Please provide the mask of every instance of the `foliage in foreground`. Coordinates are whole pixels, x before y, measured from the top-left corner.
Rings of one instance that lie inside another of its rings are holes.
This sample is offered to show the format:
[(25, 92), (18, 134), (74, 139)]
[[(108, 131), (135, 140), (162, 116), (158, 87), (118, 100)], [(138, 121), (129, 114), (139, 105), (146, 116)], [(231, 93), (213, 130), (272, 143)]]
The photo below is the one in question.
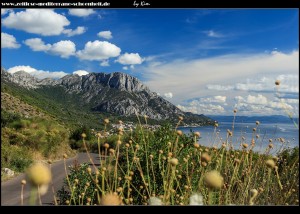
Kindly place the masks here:
[[(197, 141), (201, 133), (193, 133), (186, 135), (169, 126), (165, 126), (153, 132), (141, 127), (133, 132), (125, 132), (120, 128), (116, 142), (112, 145), (107, 142), (107, 138), (98, 135), (99, 162), (72, 166), (71, 173), (67, 175), (63, 188), (58, 191), (59, 204), (80, 205), (102, 204), (107, 202), (106, 197), (117, 197), (121, 201), (116, 203), (108, 202), (108, 204), (142, 205), (153, 204), (176, 205), (186, 205), (191, 204), (195, 195), (201, 199), (195, 204), (216, 205), (227, 205), (231, 204), (242, 205), (292, 205), (299, 204), (299, 148), (288, 149), (283, 146), (276, 156), (269, 155), (273, 148), (272, 140), (269, 140), (269, 146), (263, 154), (254, 153), (253, 149), (258, 139), (255, 132), (259, 124), (258, 122), (253, 130), (253, 137), (248, 143), (243, 137), (241, 142), (233, 142), (233, 132), (228, 129), (227, 138), (216, 146), (208, 148), (199, 145)], [(86, 149), (86, 135), (83, 133), (83, 144)], [(234, 144), (239, 144), (240, 150), (234, 150)], [(275, 143), (285, 143), (281, 141)]]

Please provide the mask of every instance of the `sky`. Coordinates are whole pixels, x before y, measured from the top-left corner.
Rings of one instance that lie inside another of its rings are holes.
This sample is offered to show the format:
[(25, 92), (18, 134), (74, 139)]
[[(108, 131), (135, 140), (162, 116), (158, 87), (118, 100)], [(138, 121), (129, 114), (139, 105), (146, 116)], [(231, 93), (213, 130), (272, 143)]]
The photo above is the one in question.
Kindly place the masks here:
[[(69, 74), (85, 75), (91, 72), (123, 72), (136, 77), (153, 91), (183, 110), (206, 115), (233, 115), (233, 110), (237, 109), (239, 115), (255, 116), (260, 115), (288, 115), (299, 116), (299, 9), (91, 9), (58, 9), (1, 9), (1, 66), (11, 73), (23, 70), (39, 78), (60, 78)], [(280, 80), (280, 87), (275, 87), (275, 80)]]

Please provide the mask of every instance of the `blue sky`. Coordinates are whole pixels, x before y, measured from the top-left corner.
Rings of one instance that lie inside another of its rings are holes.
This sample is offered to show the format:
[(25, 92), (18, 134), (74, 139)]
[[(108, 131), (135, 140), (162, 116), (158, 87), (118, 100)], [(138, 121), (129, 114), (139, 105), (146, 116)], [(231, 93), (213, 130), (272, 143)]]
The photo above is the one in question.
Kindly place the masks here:
[[(80, 75), (84, 75), (88, 72), (112, 72), (121, 71), (137, 77), (147, 85), (151, 90), (156, 92), (183, 110), (201, 114), (211, 114), (231, 115), (235, 107), (241, 115), (257, 115), (288, 114), (299, 116), (299, 9), (105, 9), (30, 9), (17, 9), (13, 10), (1, 9), (1, 44), (2, 66), (12, 73), (20, 70), (24, 70), (39, 78), (49, 77), (58, 78), (74, 72)], [(281, 82), (277, 95), (274, 83), (278, 78)]]

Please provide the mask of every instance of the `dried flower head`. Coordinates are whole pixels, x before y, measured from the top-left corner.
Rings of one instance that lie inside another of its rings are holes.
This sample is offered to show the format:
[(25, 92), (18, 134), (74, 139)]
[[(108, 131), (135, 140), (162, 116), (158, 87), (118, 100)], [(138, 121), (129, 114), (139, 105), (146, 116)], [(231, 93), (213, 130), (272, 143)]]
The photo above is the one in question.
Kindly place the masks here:
[(201, 134), (199, 133), (201, 132), (195, 132), (194, 135), (195, 136), (199, 138)]
[(149, 205), (163, 205), (162, 200), (160, 198), (154, 197), (150, 197), (148, 201)]
[(184, 118), (182, 116), (179, 116), (178, 118), (181, 122)]
[(203, 205), (203, 196), (199, 193), (195, 193), (191, 195), (189, 200), (189, 202), (190, 200), (189, 205)]
[(122, 203), (122, 201), (119, 196), (112, 193), (107, 193), (109, 194), (104, 194), (106, 195), (102, 196), (100, 203), (100, 205), (121, 205)]
[(29, 180), (32, 184), (36, 186), (43, 185), (47, 185), (51, 180), (51, 173), (50, 169), (46, 166), (40, 163), (37, 163), (30, 167), (27, 171), (27, 175), (29, 179)]
[(256, 121), (256, 125), (259, 125), (260, 123), (260, 121)]
[(109, 119), (105, 118), (107, 119), (104, 119), (104, 123), (107, 124), (109, 123)]
[(214, 124), (214, 127), (218, 127), (218, 123), (216, 121)]
[(21, 184), (24, 185), (26, 184), (26, 180), (24, 178), (22, 181), (21, 179)]
[(223, 178), (218, 171), (214, 170), (213, 171), (207, 172), (204, 176), (204, 182), (207, 187), (211, 189), (218, 189), (222, 188), (223, 184), (224, 184), (224, 180)]
[(177, 158), (174, 158), (170, 159), (169, 163), (170, 162), (172, 166), (174, 166), (178, 165), (179, 162)]
[(181, 130), (177, 130), (177, 133), (176, 131), (177, 135), (181, 136), (183, 134)]
[(271, 169), (275, 168), (275, 164), (276, 165), (273, 159), (270, 159), (266, 161), (266, 166)]
[(246, 143), (244, 143), (242, 144), (243, 148), (247, 148), (248, 146), (248, 144)]
[(209, 154), (205, 152), (205, 154), (204, 152), (201, 156), (201, 160), (202, 162), (206, 162), (207, 163), (211, 161), (211, 158)]
[(92, 171), (92, 170), (89, 166), (87, 169), (87, 171), (90, 175)]
[(197, 148), (201, 147), (200, 146), (198, 143), (194, 143), (194, 147)]
[(82, 138), (86, 138), (88, 136), (84, 133), (82, 133), (81, 136)]
[(268, 146), (271, 150), (274, 146), (271, 142)]
[(276, 86), (279, 86), (280, 84), (280, 80), (276, 80), (275, 83)]
[(63, 154), (63, 158), (66, 159), (68, 158), (67, 154)]
[(255, 189), (251, 189), (250, 192), (250, 196), (252, 197), (256, 197), (258, 193), (259, 192)]
[(237, 113), (237, 109), (234, 109), (233, 112), (236, 113)]

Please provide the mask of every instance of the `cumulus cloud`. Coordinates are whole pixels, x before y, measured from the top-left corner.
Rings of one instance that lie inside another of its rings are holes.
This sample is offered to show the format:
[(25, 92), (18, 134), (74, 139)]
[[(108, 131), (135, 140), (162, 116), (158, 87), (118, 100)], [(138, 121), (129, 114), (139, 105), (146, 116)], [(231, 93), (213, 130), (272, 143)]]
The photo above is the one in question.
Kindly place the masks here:
[(47, 51), (51, 48), (51, 44), (45, 44), (44, 41), (43, 41), (39, 38), (30, 38), (32, 39), (28, 39), (24, 41), (24, 45), (25, 44), (30, 47), (33, 51)]
[(26, 9), (25, 11), (21, 11), (16, 13), (12, 11), (9, 15), (2, 20), (2, 24), (6, 27), (25, 31), (25, 32), (39, 34), (44, 36), (59, 35), (64, 32), (64, 27), (70, 24), (69, 20), (64, 16), (53, 11), (53, 9)]
[(63, 58), (68, 58), (73, 55), (75, 55), (76, 48), (75, 44), (72, 41), (68, 40), (64, 40), (66, 41), (61, 41), (53, 44), (49, 52), (55, 55), (58, 55)]
[(20, 47), (20, 45), (16, 40), (16, 38), (12, 35), (5, 33), (1, 32), (1, 48), (5, 48), (16, 49)]
[(102, 41), (96, 40), (92, 42), (90, 41), (85, 44), (85, 48), (83, 50), (77, 51), (77, 53), (76, 54), (79, 59), (84, 60), (95, 61), (93, 60), (100, 61), (105, 60), (111, 57), (116, 57), (120, 55), (121, 49), (115, 45), (106, 41)]
[(168, 93), (164, 93), (164, 96), (167, 98), (172, 98), (173, 96), (174, 95), (170, 92), (166, 92)]
[(69, 14), (75, 16), (81, 17), (85, 17), (95, 13), (96, 12), (92, 9), (69, 9)]
[(1, 9), (1, 16), (6, 14), (12, 11), (11, 9)]
[(275, 80), (280, 80), (281, 83), (279, 91), (285, 93), (299, 93), (299, 84), (298, 86), (299, 79), (299, 75), (283, 74), (284, 75), (280, 75), (271, 77), (266, 77), (264, 76), (259, 79), (255, 78), (251, 79), (248, 78), (245, 82), (240, 82), (236, 83), (233, 85), (216, 85), (208, 84), (206, 87), (207, 89), (212, 90), (224, 91), (231, 90), (236, 90), (252, 92), (263, 92), (267, 93), (269, 92), (274, 93), (275, 91)]
[(240, 96), (236, 96), (235, 99), (237, 103), (235, 104), (235, 108), (238, 108), (240, 112), (244, 114), (248, 112), (265, 115), (274, 114), (280, 114), (280, 112), (284, 113), (284, 109), (291, 111), (295, 108), (286, 102), (273, 98), (273, 100), (271, 100), (261, 94), (257, 94), (259, 95), (249, 95), (245, 97)]
[(222, 105), (207, 104), (201, 103), (197, 101), (193, 101), (186, 105), (177, 105), (177, 107), (183, 111), (187, 112), (191, 112), (195, 114), (204, 114), (202, 113), (213, 115), (217, 114), (216, 115), (224, 113), (225, 111), (224, 107), (220, 106)]
[(8, 72), (13, 74), (14, 73), (18, 71), (24, 71), (35, 77), (39, 79), (50, 78), (56, 79), (61, 78), (66, 75), (68, 74), (62, 71), (53, 71), (55, 72), (50, 71), (38, 70), (34, 68), (30, 67), (32, 66), (26, 66), (22, 65), (20, 66), (15, 66), (8, 69)]
[(111, 31), (102, 31), (97, 34), (98, 36), (106, 39), (110, 39), (113, 38), (112, 35)]
[(116, 60), (116, 61), (120, 63), (120, 64), (127, 65), (131, 65), (140, 64), (145, 60), (143, 59), (142, 59), (138, 53), (126, 53), (122, 55)]
[(206, 87), (207, 89), (212, 90), (224, 91), (233, 90), (234, 88), (234, 86), (230, 86), (216, 85), (208, 84)]
[(212, 97), (200, 98), (200, 102), (204, 102), (215, 103), (225, 103), (226, 101), (226, 96), (214, 96)]
[[(187, 60), (183, 59), (165, 62), (154, 67), (147, 64), (141, 68), (142, 74), (145, 79), (145, 84), (159, 92), (167, 91), (171, 91), (176, 94), (176, 100), (173, 101), (179, 103), (185, 100), (197, 97), (209, 96), (216, 93), (210, 89), (215, 88), (224, 91), (234, 89), (236, 87), (236, 83), (241, 83), (241, 80), (252, 79), (257, 81), (257, 77), (267, 76), (273, 84), (269, 86), (269, 90), (274, 92), (274, 82), (277, 77), (282, 74), (298, 76), (294, 81), (299, 80), (299, 50), (288, 53), (272, 54), (267, 53), (251, 54), (234, 54), (198, 59)], [(293, 82), (293, 84), (287, 84), (289, 88), (293, 85), (298, 88), (298, 83)], [(158, 58), (156, 61), (162, 62), (162, 60)], [(265, 83), (258, 83), (263, 86)], [(238, 93), (233, 91), (231, 94)], [(256, 87), (251, 86), (255, 90)]]
[(83, 76), (88, 74), (90, 73), (84, 70), (76, 70), (78, 71), (74, 71), (73, 74), (78, 74), (76, 75)]
[(67, 35), (69, 37), (76, 35), (79, 35), (85, 33), (87, 29), (85, 27), (81, 26), (77, 27), (75, 30), (69, 29), (67, 29), (63, 30), (63, 33)]
[(76, 50), (76, 46), (72, 41), (68, 40), (63, 40), (53, 44), (46, 44), (39, 38), (31, 38), (33, 39), (28, 39), (24, 41), (24, 45), (25, 44), (30, 47), (33, 51), (42, 51), (46, 53), (51, 53), (49, 54), (57, 55), (63, 58), (69, 58), (70, 56), (75, 55)]

